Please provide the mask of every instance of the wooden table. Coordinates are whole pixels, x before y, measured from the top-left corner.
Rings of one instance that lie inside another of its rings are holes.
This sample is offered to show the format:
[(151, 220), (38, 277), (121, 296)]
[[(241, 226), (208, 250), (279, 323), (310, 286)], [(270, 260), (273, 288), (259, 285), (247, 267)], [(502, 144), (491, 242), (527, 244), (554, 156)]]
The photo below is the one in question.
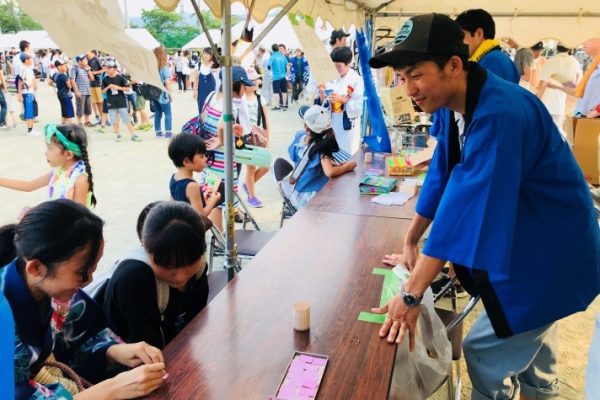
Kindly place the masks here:
[[(346, 173), (329, 181), (326, 186), (322, 188), (308, 204), (306, 208), (311, 211), (362, 216), (370, 216), (405, 219), (412, 219), (415, 213), (415, 208), (417, 196), (413, 197), (404, 206), (388, 206), (371, 203), (372, 195), (361, 195), (358, 188), (360, 181), (365, 177), (365, 170), (371, 167), (371, 164), (364, 164), (364, 150), (360, 150), (354, 155), (353, 160), (357, 162), (357, 168), (352, 172)], [(394, 177), (401, 179), (403, 177)]]
[[(387, 252), (400, 251), (404, 234), (409, 225), (409, 220), (314, 212), (305, 209), (296, 214), (269, 243), (244, 269), (165, 349), (166, 368), (170, 376), (152, 398), (165, 399), (265, 400), (268, 395), (274, 395), (294, 350), (329, 355), (329, 362), (318, 395), (318, 399), (359, 399), (382, 400), (387, 398), (394, 362), (396, 347), (377, 337), (379, 325), (357, 321), (359, 313), (379, 304), (383, 277), (372, 273), (374, 267), (381, 267), (381, 256)], [(302, 334), (292, 329), (292, 304), (301, 301), (311, 304), (311, 330)]]

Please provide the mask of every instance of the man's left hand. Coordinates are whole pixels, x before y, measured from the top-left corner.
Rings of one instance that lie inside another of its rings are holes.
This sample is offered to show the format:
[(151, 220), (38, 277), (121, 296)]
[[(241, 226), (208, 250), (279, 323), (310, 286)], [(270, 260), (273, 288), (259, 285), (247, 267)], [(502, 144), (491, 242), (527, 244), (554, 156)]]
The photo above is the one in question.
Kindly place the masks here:
[(403, 340), (407, 332), (409, 336), (409, 348), (411, 352), (414, 351), (415, 343), (415, 333), (416, 325), (420, 312), (420, 306), (414, 307), (408, 307), (402, 298), (397, 294), (389, 300), (389, 301), (384, 307), (372, 308), (372, 312), (378, 314), (383, 314), (387, 313), (387, 317), (382, 327), (379, 332), (380, 337), (387, 337), (387, 341), (392, 344), (395, 340), (399, 345)]

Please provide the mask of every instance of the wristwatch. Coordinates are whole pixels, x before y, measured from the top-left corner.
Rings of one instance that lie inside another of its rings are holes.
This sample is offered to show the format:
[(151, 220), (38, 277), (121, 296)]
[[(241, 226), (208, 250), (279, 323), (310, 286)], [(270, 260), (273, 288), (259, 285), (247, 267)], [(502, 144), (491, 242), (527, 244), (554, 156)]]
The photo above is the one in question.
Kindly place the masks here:
[(422, 298), (415, 295), (406, 291), (403, 285), (400, 290), (400, 295), (407, 306), (412, 308), (417, 306), (420, 305)]

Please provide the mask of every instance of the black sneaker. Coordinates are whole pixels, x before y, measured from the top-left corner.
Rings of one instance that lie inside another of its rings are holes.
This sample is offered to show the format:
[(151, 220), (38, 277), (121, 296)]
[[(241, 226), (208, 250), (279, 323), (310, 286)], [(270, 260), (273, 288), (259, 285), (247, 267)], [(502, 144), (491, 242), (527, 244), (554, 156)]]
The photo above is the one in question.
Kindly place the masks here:
[(274, 107), (270, 110), (274, 111), (278, 111), (282, 108), (278, 107)]

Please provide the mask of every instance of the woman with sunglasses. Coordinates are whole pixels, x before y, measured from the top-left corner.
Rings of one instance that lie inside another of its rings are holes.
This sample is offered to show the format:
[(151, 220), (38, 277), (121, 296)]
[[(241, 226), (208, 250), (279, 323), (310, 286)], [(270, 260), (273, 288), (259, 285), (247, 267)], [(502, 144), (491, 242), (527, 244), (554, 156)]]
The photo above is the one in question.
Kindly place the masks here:
[(89, 208), (94, 207), (97, 203), (95, 198), (92, 172), (87, 149), (87, 135), (83, 128), (75, 124), (56, 125), (50, 123), (44, 127), (47, 149), (45, 154), (47, 161), (53, 170), (37, 178), (28, 181), (0, 177), (0, 186), (21, 191), (29, 192), (48, 186), (48, 196), (50, 200), (66, 198), (84, 205)]

